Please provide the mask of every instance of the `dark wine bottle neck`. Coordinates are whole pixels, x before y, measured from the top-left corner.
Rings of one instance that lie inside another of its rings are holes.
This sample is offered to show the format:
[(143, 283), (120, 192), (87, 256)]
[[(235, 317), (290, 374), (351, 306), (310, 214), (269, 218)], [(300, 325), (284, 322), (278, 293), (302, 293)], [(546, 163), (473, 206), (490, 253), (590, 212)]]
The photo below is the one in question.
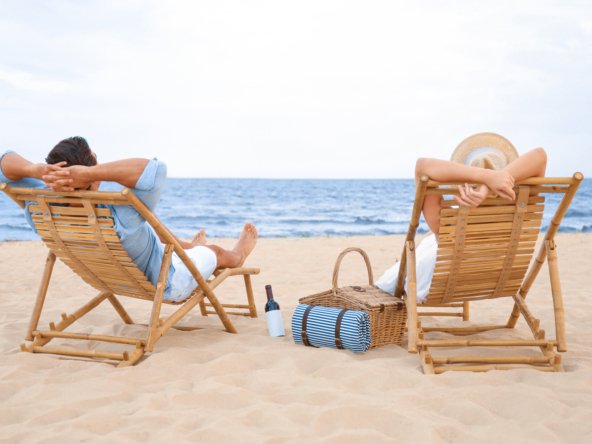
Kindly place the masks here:
[(272, 300), (273, 298), (273, 294), (271, 285), (266, 285), (265, 289), (266, 289), (267, 298), (268, 300)]

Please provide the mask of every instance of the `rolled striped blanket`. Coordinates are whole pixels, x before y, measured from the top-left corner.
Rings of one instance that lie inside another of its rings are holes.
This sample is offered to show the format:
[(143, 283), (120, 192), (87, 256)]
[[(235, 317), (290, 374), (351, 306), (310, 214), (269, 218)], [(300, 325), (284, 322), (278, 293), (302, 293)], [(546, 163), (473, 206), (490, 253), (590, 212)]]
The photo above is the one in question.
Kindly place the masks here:
[(367, 312), (328, 307), (299, 304), (292, 317), (292, 335), (296, 344), (303, 344), (318, 347), (343, 348), (358, 352), (364, 352), (368, 350), (371, 342), (370, 333), (370, 320)]

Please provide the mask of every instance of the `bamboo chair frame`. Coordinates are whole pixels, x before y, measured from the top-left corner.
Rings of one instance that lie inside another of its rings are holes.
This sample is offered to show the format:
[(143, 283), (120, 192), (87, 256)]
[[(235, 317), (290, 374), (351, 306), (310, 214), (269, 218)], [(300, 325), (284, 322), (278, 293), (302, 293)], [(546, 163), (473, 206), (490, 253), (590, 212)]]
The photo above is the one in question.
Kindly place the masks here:
[[(199, 303), (201, 315), (215, 314), (219, 317), (225, 329), (232, 334), (237, 332), (227, 314), (257, 317), (251, 280), (251, 276), (260, 273), (258, 268), (238, 268), (217, 270), (212, 278), (205, 280), (173, 235), (143, 203), (126, 187), (120, 192), (95, 192), (89, 191), (57, 192), (41, 189), (11, 187), (3, 182), (0, 189), (23, 208), (29, 202), (28, 210), (38, 233), (49, 250), (36, 300), (21, 350), (34, 353), (45, 353), (95, 359), (116, 363), (118, 367), (135, 365), (147, 352), (152, 352), (156, 342), (170, 328), (192, 331), (193, 327), (179, 327), (175, 325)], [(103, 205), (130, 205), (139, 212), (165, 243), (164, 255), (156, 287), (151, 283), (132, 261), (123, 247), (115, 229), (111, 210)], [(152, 301), (152, 308), (146, 336), (141, 338), (74, 333), (63, 331), (69, 326), (107, 299), (126, 325), (135, 323), (115, 296), (123, 296)], [(60, 259), (87, 283), (99, 291), (98, 295), (71, 314), (62, 313), (62, 319), (57, 323), (51, 322), (48, 330), (40, 330), (38, 326), (56, 258)], [(198, 283), (198, 287), (185, 301), (170, 302), (163, 299), (173, 251), (178, 255)], [(54, 338), (96, 341), (121, 344), (134, 347), (131, 352), (114, 353), (104, 351), (45, 347)], [(213, 290), (230, 276), (243, 276), (248, 304), (222, 304)], [(179, 305), (178, 309), (165, 318), (160, 318), (162, 304)], [(227, 308), (235, 311), (226, 313)]]
[[(424, 374), (437, 374), (449, 371), (486, 371), (494, 369), (531, 368), (543, 371), (562, 371), (561, 356), (554, 351), (565, 352), (567, 348), (565, 333), (563, 299), (560, 282), (555, 235), (584, 176), (578, 171), (570, 178), (531, 178), (516, 184), (516, 200), (512, 202), (497, 198), (486, 199), (478, 208), (471, 209), (460, 207), (451, 199), (444, 199), (440, 213), (439, 244), (433, 280), (424, 306), (441, 307), (455, 305), (467, 309), (468, 320), (468, 302), (503, 297), (513, 298), (514, 307), (506, 324), (466, 327), (422, 326), (419, 315), (442, 316), (440, 312), (419, 313), (417, 304), (415, 246), (414, 241), (425, 197), (431, 195), (451, 196), (459, 194), (455, 184), (435, 182), (423, 175), (418, 182), (411, 219), (402, 254), (395, 296), (405, 297), (408, 314), (408, 352), (419, 353)], [(526, 297), (546, 258), (548, 263), (555, 321), (555, 339), (546, 339), (539, 320), (531, 312), (526, 303)], [(433, 357), (429, 349), (436, 347), (538, 347), (543, 356), (457, 356)], [(426, 339), (427, 333), (438, 332), (464, 336), (492, 330), (514, 328), (520, 316), (524, 317), (534, 339)], [(561, 193), (563, 196), (536, 255), (532, 260), (542, 220), (545, 193)], [(407, 277), (408, 294), (403, 288)]]

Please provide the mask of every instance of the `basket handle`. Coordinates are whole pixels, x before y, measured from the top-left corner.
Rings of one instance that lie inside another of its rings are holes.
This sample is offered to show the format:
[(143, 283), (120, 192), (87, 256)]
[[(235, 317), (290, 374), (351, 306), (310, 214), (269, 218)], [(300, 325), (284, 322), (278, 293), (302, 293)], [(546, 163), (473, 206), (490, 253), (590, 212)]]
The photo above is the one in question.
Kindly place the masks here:
[(374, 285), (374, 282), (372, 270), (369, 258), (365, 251), (359, 248), (355, 247), (347, 248), (340, 253), (336, 261), (334, 268), (332, 282), (333, 292), (336, 292), (338, 285), (338, 280), (339, 272), (342, 260), (348, 253), (353, 252), (358, 252), (363, 258), (365, 262), (368, 274), (369, 285)]

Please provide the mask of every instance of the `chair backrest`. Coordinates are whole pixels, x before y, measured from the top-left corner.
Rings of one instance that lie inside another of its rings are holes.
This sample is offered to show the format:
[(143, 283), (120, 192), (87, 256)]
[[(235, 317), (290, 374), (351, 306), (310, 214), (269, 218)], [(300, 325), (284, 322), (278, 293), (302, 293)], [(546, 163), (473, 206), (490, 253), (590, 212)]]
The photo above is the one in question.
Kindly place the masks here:
[(520, 186), (515, 203), (504, 199), (487, 199), (477, 208), (460, 207), (452, 198), (443, 199), (440, 214), (440, 221), (437, 260), (429, 294), (426, 303), (443, 304), (451, 302), (509, 296), (516, 294), (519, 289), (532, 257), (540, 229), (544, 210), (544, 197), (532, 192), (532, 186)]
[[(544, 261), (547, 249), (542, 245), (526, 278), (540, 230), (544, 208), (544, 193), (559, 193), (563, 196), (542, 242), (552, 241), (583, 177), (581, 173), (576, 173), (570, 178), (531, 178), (516, 184), (516, 201), (510, 201), (499, 198), (486, 199), (479, 207), (471, 209), (459, 206), (451, 197), (458, 194), (456, 184), (434, 182), (425, 177), (419, 179), (414, 206), (406, 241), (413, 242), (426, 195), (442, 195), (437, 259), (431, 286), (426, 303), (438, 305), (453, 302), (512, 296), (518, 293), (525, 284), (530, 285)], [(403, 284), (406, 273), (406, 255), (404, 249), (401, 261), (398, 283), (395, 295), (400, 296), (403, 291)]]
[(88, 284), (101, 291), (108, 291), (115, 294), (150, 300), (154, 297), (155, 287), (136, 266), (124, 248), (114, 226), (114, 221), (111, 209), (104, 205), (133, 205), (124, 193), (84, 192), (58, 193), (42, 189), (15, 188), (4, 186), (2, 190), (23, 207), (25, 202), (29, 203), (27, 208), (37, 231), (46, 246)]
[(11, 187), (5, 183), (0, 183), (0, 189), (23, 208), (29, 202), (28, 210), (31, 214), (35, 226), (48, 248), (77, 274), (92, 286), (103, 291), (110, 291), (115, 294), (150, 300), (154, 299), (155, 287), (135, 265), (125, 250), (114, 228), (113, 216), (110, 209), (104, 206), (127, 205), (134, 207), (152, 228), (166, 245), (165, 254), (170, 247), (187, 268), (202, 289), (209, 294), (207, 282), (174, 236), (129, 188), (125, 188), (118, 192), (102, 192), (86, 191), (56, 192), (45, 189)]

